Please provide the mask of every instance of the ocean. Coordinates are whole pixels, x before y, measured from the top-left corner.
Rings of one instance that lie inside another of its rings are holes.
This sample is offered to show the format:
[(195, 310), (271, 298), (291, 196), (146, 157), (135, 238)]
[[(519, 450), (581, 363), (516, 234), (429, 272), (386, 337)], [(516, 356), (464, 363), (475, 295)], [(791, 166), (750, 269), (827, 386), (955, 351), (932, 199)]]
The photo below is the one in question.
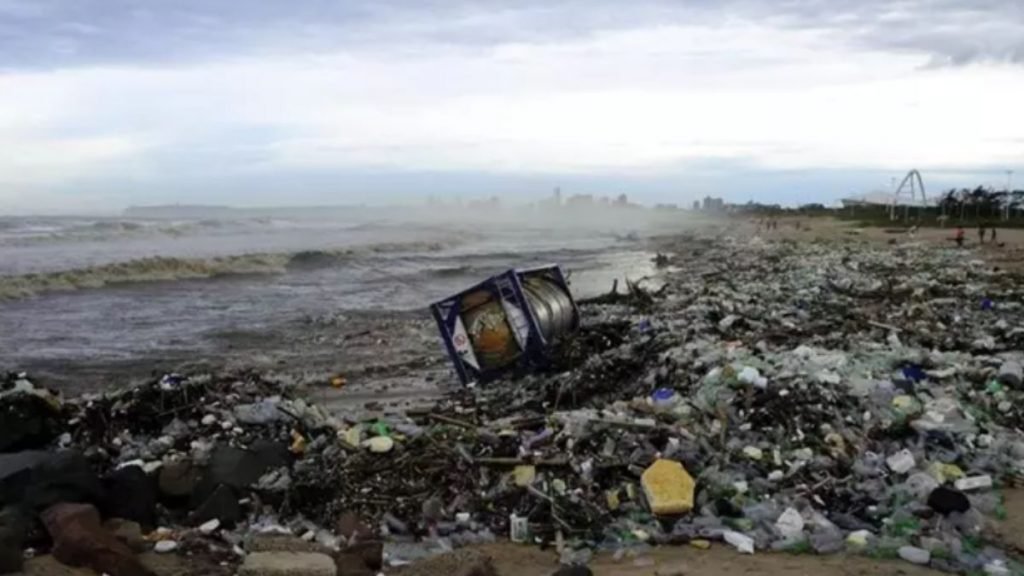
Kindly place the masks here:
[[(125, 379), (120, 372), (131, 366), (136, 375), (182, 363), (213, 365), (230, 356), (234, 365), (244, 365), (249, 357), (267, 366), (287, 347), (291, 365), (302, 362), (303, 350), (294, 349), (314, 325), (339, 324), (338, 330), (373, 330), (375, 319), (426, 320), (428, 304), (506, 269), (558, 263), (568, 272), (577, 299), (606, 292), (615, 279), (640, 278), (654, 273), (644, 238), (655, 233), (672, 231), (676, 221), (637, 209), (580, 213), (559, 209), (524, 211), (433, 210), (308, 209), (216, 212), (214, 217), (173, 217), (174, 210), (121, 217), (0, 217), (0, 370), (40, 370), (61, 387), (88, 380), (90, 388)], [(308, 354), (329, 367), (332, 342), (316, 342)]]

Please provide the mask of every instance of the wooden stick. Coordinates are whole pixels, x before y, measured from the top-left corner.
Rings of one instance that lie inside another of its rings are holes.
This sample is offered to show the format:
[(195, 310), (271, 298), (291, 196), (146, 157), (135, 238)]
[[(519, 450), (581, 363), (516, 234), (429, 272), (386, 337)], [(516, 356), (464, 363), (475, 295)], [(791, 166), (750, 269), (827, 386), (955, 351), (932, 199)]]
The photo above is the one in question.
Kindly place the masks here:
[(476, 429), (477, 427), (470, 423), (443, 415), (434, 413), (430, 413), (428, 417), (433, 420), (449, 424), (467, 429)]

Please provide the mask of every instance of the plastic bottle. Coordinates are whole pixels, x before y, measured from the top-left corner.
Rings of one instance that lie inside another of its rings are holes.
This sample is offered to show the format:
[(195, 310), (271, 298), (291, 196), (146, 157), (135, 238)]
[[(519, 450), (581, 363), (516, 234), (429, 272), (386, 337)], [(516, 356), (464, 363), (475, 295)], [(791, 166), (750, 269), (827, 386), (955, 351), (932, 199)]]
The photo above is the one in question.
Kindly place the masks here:
[(657, 412), (663, 413), (671, 411), (680, 401), (680, 397), (673, 389), (667, 388), (658, 388), (651, 394), (650, 399), (651, 404)]

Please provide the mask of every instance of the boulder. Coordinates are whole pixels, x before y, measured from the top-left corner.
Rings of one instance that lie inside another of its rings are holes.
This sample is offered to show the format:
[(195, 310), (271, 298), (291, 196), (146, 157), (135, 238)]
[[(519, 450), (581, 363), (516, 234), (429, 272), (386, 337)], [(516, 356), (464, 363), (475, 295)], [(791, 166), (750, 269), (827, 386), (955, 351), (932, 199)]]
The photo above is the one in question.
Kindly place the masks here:
[(336, 554), (334, 558), (338, 576), (375, 576), (377, 572), (367, 566), (362, 558), (359, 554), (346, 551)]
[(23, 556), (22, 551), (26, 533), (28, 528), (28, 519), (21, 510), (14, 507), (8, 507), (0, 510), (0, 575), (20, 572), (23, 564)]
[(52, 456), (51, 452), (40, 450), (27, 450), (14, 453), (0, 454), (0, 483), (5, 482), (7, 478), (14, 476), (26, 470), (31, 470)]
[(376, 573), (380, 571), (383, 565), (383, 542), (380, 540), (359, 540), (343, 549), (343, 553), (358, 556), (363, 564)]
[(158, 481), (159, 494), (167, 500), (187, 500), (195, 490), (200, 478), (200, 471), (191, 460), (177, 460), (165, 463), (159, 472)]
[(136, 552), (143, 552), (149, 550), (151, 546), (149, 542), (144, 537), (142, 528), (138, 522), (117, 518), (112, 518), (104, 523), (103, 527), (116, 538), (127, 545), (131, 549)]
[(19, 392), (0, 397), (0, 452), (14, 452), (44, 448), (60, 434), (62, 429), (59, 409), (43, 396), (26, 392)]
[(290, 466), (292, 458), (287, 445), (261, 440), (254, 443), (250, 449), (244, 449), (223, 445), (216, 446), (211, 454), (209, 463), (193, 495), (193, 504), (204, 501), (211, 495), (218, 485), (226, 485), (238, 490), (243, 490), (256, 483), (268, 470)]
[(67, 565), (88, 567), (100, 574), (107, 574), (111, 576), (155, 576), (152, 572), (140, 563), (129, 548), (101, 526), (99, 511), (91, 505), (62, 503), (54, 505), (42, 513), (42, 520), (54, 542), (52, 553), (55, 558)]
[(152, 530), (156, 524), (156, 510), (157, 494), (153, 479), (148, 476), (139, 466), (129, 466), (114, 471), (103, 480), (104, 498), (100, 508), (104, 517), (125, 519), (137, 522), (143, 527)]
[(349, 541), (358, 540), (371, 540), (377, 538), (374, 530), (367, 524), (360, 519), (358, 515), (350, 511), (342, 514), (337, 521), (336, 526), (336, 533)]
[(74, 450), (48, 453), (30, 452), (0, 456), (0, 504), (15, 503), (27, 510), (37, 513), (57, 503), (76, 502), (99, 503), (104, 498), (101, 483), (82, 454)]
[(192, 514), (190, 518), (192, 524), (197, 526), (214, 519), (219, 520), (222, 527), (230, 529), (234, 527), (242, 517), (242, 513), (235, 490), (228, 485), (220, 484), (212, 493)]

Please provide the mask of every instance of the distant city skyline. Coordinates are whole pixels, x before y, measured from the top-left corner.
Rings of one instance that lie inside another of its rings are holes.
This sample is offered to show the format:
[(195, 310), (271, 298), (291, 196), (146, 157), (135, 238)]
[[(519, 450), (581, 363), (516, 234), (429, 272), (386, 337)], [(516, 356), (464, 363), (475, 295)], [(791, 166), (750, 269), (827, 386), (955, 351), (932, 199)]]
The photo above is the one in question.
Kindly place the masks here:
[(735, 203), (831, 203), (849, 195), (887, 189), (890, 179), (919, 168), (930, 191), (1005, 183), (1007, 171), (1024, 172), (1024, 117), (1018, 110), (1024, 88), (1024, 10), (1016, 0), (797, 1), (749, 0), (639, 0), (626, 6), (607, 0), (549, 2), (365, 0), (230, 1), (226, 0), (0, 0), (0, 213), (115, 212), (133, 204), (203, 203), (241, 206), (416, 203), (431, 195), (536, 201), (559, 185), (565, 195), (628, 196), (637, 203), (686, 205), (710, 195)]

